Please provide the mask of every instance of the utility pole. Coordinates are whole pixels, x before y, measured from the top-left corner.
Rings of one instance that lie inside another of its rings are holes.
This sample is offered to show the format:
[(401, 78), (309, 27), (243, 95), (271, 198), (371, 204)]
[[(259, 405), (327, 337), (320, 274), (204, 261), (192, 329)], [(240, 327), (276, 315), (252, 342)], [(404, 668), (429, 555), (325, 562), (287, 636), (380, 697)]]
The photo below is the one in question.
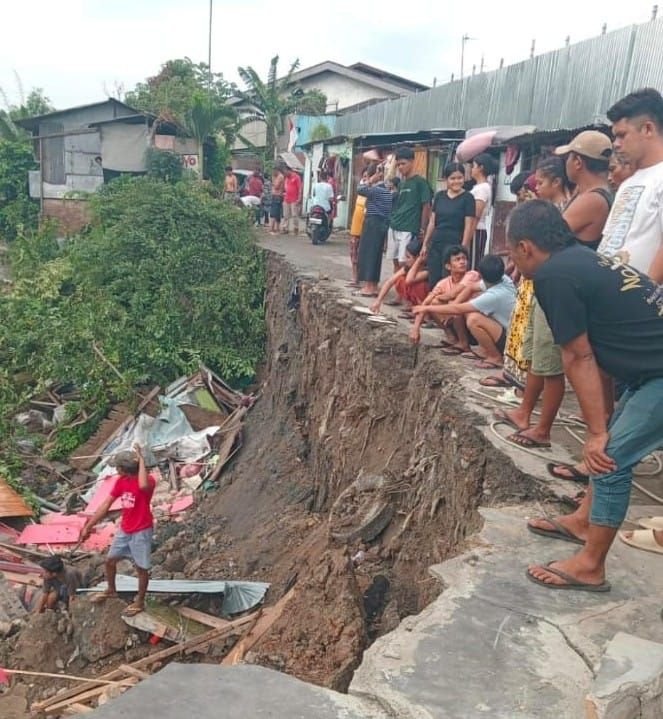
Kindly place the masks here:
[(208, 94), (211, 94), (212, 76), (212, 31), (213, 9), (213, 0), (209, 0), (209, 23), (208, 46)]
[(652, 10), (652, 14), (651, 21), (656, 20), (657, 16), (658, 8), (658, 4), (654, 5)]
[(461, 48), (461, 58), (460, 79), (462, 80), (464, 76), (464, 66), (465, 46), (466, 42), (471, 40), (475, 40), (476, 38), (471, 37), (467, 34), (462, 35)]

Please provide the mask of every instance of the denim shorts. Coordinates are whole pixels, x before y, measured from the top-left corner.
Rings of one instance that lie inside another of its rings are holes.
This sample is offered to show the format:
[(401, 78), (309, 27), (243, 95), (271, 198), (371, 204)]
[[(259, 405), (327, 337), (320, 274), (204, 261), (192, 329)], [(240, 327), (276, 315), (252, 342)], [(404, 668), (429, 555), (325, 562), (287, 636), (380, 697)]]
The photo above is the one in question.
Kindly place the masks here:
[(108, 559), (131, 558), (137, 567), (148, 571), (151, 567), (151, 551), (153, 528), (148, 528), (135, 533), (126, 533), (120, 529), (117, 530), (109, 550), (108, 555)]
[(629, 503), (633, 471), (634, 466), (648, 455), (663, 445), (663, 378), (656, 378), (645, 382), (636, 389), (627, 389), (623, 394), (612, 416), (609, 427), (610, 438), (605, 452), (617, 463), (617, 470), (611, 473), (592, 477), (593, 494), (590, 520), (592, 524), (614, 528), (618, 528), (626, 517)]

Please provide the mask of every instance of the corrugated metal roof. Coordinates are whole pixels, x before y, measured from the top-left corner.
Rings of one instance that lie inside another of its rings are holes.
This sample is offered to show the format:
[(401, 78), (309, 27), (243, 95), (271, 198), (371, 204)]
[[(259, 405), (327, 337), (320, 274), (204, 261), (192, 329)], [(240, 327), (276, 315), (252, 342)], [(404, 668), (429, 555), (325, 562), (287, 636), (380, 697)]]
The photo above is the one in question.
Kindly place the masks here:
[(429, 91), (390, 101), (338, 118), (335, 131), (352, 137), (364, 134), (426, 130), (436, 127), (457, 127), (467, 129), (474, 127), (504, 125), (534, 125), (542, 129), (574, 128), (605, 121), (605, 114), (610, 105), (630, 91), (646, 86), (663, 89), (663, 18), (640, 25), (627, 27), (491, 72), (472, 76), (434, 88)]
[(0, 517), (25, 517), (32, 516), (33, 512), (30, 508), (18, 493), (10, 487), (4, 479), (0, 478)]

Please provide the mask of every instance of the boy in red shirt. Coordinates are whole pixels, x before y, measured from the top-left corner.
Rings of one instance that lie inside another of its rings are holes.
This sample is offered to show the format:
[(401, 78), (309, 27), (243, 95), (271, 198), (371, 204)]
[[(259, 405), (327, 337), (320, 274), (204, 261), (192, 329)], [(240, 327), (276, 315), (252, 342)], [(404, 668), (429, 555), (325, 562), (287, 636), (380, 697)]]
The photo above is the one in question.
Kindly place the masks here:
[(86, 523), (81, 534), (81, 542), (89, 537), (94, 526), (106, 516), (116, 499), (120, 499), (122, 506), (121, 524), (114, 538), (108, 553), (105, 565), (106, 578), (108, 586), (106, 591), (95, 596), (91, 601), (100, 602), (110, 597), (117, 597), (115, 580), (118, 561), (123, 558), (131, 558), (136, 566), (138, 578), (138, 593), (133, 601), (124, 611), (125, 615), (132, 616), (144, 611), (151, 564), (151, 549), (153, 526), (153, 518), (150, 505), (156, 482), (152, 476), (148, 476), (141, 447), (136, 444), (133, 452), (119, 452), (113, 460), (119, 474), (109, 497)]
[(299, 217), (301, 204), (302, 190), (302, 182), (299, 174), (290, 168), (287, 168), (284, 186), (283, 229), (284, 234), (290, 231), (291, 220), (292, 220), (295, 236), (299, 231)]

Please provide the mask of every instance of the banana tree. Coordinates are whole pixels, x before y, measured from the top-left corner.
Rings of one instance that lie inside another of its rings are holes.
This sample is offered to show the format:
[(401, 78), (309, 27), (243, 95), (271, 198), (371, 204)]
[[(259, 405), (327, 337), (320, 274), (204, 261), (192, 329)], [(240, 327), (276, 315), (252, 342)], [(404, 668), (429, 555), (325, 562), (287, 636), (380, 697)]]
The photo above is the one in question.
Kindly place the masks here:
[(299, 60), (295, 60), (284, 77), (278, 79), (278, 70), (279, 56), (275, 56), (271, 60), (266, 82), (262, 80), (254, 68), (250, 66), (238, 68), (238, 73), (245, 86), (244, 90), (236, 89), (236, 93), (252, 110), (256, 118), (265, 123), (266, 129), (265, 158), (270, 161), (276, 158), (277, 138), (283, 132), (286, 118), (295, 111), (305, 111), (309, 114), (324, 114), (326, 103), (326, 97), (317, 90), (303, 91), (293, 80), (293, 76), (299, 66)]

